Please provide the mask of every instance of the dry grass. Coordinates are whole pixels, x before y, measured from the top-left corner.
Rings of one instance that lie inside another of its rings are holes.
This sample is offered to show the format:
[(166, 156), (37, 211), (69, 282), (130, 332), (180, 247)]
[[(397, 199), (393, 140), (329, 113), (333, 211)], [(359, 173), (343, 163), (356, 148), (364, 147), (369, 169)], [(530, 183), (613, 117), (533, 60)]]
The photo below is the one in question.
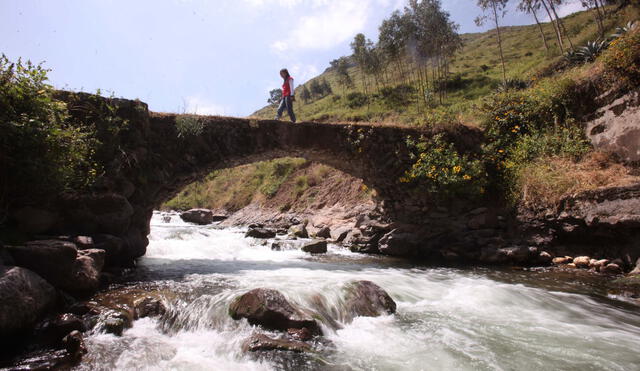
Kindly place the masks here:
[(521, 202), (525, 207), (537, 208), (556, 207), (562, 198), (571, 195), (584, 191), (591, 190), (603, 187), (622, 186), (640, 183), (640, 176), (633, 175), (630, 168), (614, 161), (608, 154), (600, 152), (593, 152), (584, 159), (577, 163), (565, 158), (555, 157), (541, 159), (523, 168), (519, 177), (519, 188), (521, 192)]

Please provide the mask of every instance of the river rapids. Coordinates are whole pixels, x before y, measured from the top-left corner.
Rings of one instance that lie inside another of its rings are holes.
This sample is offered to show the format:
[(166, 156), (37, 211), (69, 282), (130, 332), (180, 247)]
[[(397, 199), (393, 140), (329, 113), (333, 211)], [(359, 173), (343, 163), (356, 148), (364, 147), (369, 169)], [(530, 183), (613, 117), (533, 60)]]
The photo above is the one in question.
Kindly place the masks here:
[[(86, 341), (88, 352), (77, 370), (537, 370), (640, 370), (640, 313), (636, 307), (609, 295), (588, 282), (535, 270), (507, 270), (436, 268), (412, 264), (392, 258), (357, 254), (332, 244), (327, 254), (312, 256), (294, 248), (272, 252), (270, 243), (244, 237), (244, 230), (191, 225), (174, 216), (170, 223), (163, 223), (160, 213), (154, 213), (147, 254), (140, 260), (132, 285), (161, 291), (167, 300), (168, 311), (162, 317), (138, 319), (121, 337), (97, 332), (90, 333)], [(386, 290), (397, 304), (397, 314), (378, 317), (357, 317), (353, 322), (341, 323), (341, 316), (336, 316), (339, 330), (323, 322), (324, 342), (317, 353), (303, 354), (279, 351), (261, 355), (242, 353), (241, 346), (244, 340), (257, 331), (275, 335), (252, 326), (245, 320), (235, 321), (228, 316), (228, 305), (236, 296), (258, 287), (277, 289), (298, 306), (313, 309), (312, 298), (320, 294), (329, 305), (339, 302), (342, 287), (352, 280), (370, 280)]]

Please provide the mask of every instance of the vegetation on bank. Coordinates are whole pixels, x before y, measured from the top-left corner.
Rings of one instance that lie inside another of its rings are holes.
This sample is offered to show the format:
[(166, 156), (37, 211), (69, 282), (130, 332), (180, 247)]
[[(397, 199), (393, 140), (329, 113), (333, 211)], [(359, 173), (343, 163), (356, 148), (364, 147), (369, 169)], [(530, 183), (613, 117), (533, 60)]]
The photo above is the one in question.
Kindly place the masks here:
[[(53, 97), (53, 88), (47, 84), (47, 70), (41, 66), (19, 60), (13, 63), (3, 54), (0, 58), (0, 134), (0, 156), (2, 165), (0, 183), (0, 222), (4, 220), (7, 211), (12, 203), (28, 201), (37, 202), (37, 196), (84, 188), (92, 183), (98, 172), (98, 166), (93, 159), (97, 143), (89, 127), (76, 125), (70, 120), (66, 105)], [(15, 199), (21, 196), (27, 200)]]
[[(365, 201), (370, 199), (370, 191), (358, 180), (322, 164), (312, 163), (300, 158), (281, 158), (272, 160), (253, 163), (229, 169), (218, 170), (211, 173), (203, 180), (190, 184), (173, 198), (163, 204), (161, 208), (165, 210), (186, 210), (192, 208), (205, 208), (223, 210), (234, 212), (253, 203), (274, 207), (282, 211), (308, 207), (316, 203), (324, 205), (327, 201), (320, 193), (327, 192), (345, 195), (348, 199), (340, 200), (345, 203), (357, 200)], [(358, 187), (358, 192), (344, 192), (348, 188)]]

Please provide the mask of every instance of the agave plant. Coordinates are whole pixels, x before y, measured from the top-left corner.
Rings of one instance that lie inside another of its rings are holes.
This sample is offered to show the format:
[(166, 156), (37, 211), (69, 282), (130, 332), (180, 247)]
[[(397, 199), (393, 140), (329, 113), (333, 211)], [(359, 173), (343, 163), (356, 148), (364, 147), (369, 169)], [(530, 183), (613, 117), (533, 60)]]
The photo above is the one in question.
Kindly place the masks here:
[(621, 27), (617, 27), (615, 33), (610, 35), (610, 39), (615, 39), (633, 30), (637, 27), (637, 22), (635, 21), (629, 21), (627, 24)]
[(579, 47), (577, 53), (581, 56), (583, 61), (588, 62), (594, 61), (597, 56), (601, 53), (609, 46), (609, 42), (605, 40), (600, 41), (590, 41), (584, 46)]
[(581, 62), (585, 63), (594, 61), (596, 57), (600, 54), (609, 46), (609, 42), (605, 40), (600, 41), (596, 40), (597, 41), (589, 41), (586, 45), (579, 47), (575, 50), (568, 51), (565, 55), (565, 59), (571, 63), (577, 63)]
[(508, 78), (507, 80), (499, 85), (497, 89), (500, 92), (502, 92), (510, 90), (522, 90), (527, 88), (528, 86), (527, 82), (523, 80), (516, 78)]

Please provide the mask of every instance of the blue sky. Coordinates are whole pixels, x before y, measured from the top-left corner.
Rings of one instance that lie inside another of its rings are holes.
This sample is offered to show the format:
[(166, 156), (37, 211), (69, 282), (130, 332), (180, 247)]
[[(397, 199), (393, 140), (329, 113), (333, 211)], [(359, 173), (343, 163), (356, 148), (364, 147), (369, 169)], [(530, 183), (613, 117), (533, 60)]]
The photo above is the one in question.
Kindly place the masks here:
[[(0, 0), (0, 52), (13, 59), (20, 57), (45, 64), (50, 70), (50, 81), (56, 88), (94, 92), (100, 88), (104, 94), (128, 98), (138, 98), (148, 103), (152, 111), (246, 116), (265, 105), (269, 90), (281, 85), (278, 75), (280, 68), (287, 67), (296, 79), (296, 85), (322, 72), (333, 58), (350, 54), (349, 44), (355, 34), (361, 31), (374, 41), (377, 37), (377, 27), (393, 10), (404, 7), (404, 0)], [(451, 13), (452, 19), (461, 25), (461, 32), (477, 32), (487, 28), (476, 27), (473, 20), (479, 13), (474, 0), (442, 0), (443, 7)], [(529, 16), (510, 11), (504, 21), (511, 25), (533, 23)], [(565, 14), (579, 9), (579, 5), (571, 4), (561, 11)]]

